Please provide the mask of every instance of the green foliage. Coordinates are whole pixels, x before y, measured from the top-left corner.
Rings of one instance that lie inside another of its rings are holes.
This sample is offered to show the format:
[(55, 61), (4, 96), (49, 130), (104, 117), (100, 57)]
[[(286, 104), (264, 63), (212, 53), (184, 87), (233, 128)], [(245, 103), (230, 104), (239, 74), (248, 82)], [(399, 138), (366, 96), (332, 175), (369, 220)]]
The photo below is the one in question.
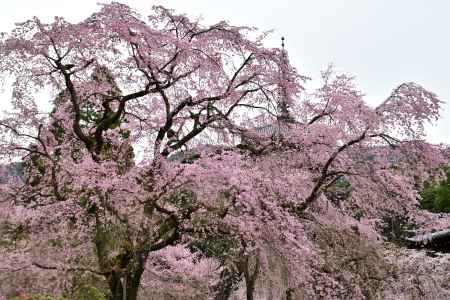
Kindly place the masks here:
[(33, 155), (31, 158), (33, 165), (38, 171), (41, 175), (44, 175), (45, 173), (45, 168), (43, 160), (41, 159), (39, 155)]
[(421, 198), (420, 202), (421, 208), (437, 213), (450, 213), (450, 166), (445, 166), (444, 170), (446, 177), (446, 179), (436, 184), (430, 182), (426, 182), (423, 189), (420, 193)]
[(327, 187), (325, 191), (325, 194), (330, 201), (338, 206), (343, 201), (344, 201), (350, 197), (352, 190), (352, 188), (351, 183), (344, 178), (343, 179), (342, 177), (337, 179), (334, 183)]
[(87, 123), (88, 124), (97, 123), (100, 118), (100, 116), (95, 106), (92, 102), (88, 102), (86, 103), (85, 103), (81, 110), (81, 119)]
[(0, 247), (11, 247), (16, 245), (17, 243), (26, 238), (26, 233), (24, 228), (22, 225), (18, 225), (5, 222), (0, 224)]
[(194, 192), (192, 190), (188, 189), (180, 189), (176, 191), (175, 191), (168, 200), (171, 204), (175, 205), (178, 207), (183, 208), (187, 207), (191, 208), (195, 205), (196, 201), (196, 196)]
[(37, 295), (29, 295), (17, 296), (10, 299), (11, 300), (67, 300), (69, 299), (64, 297), (58, 296), (43, 295), (39, 295), (35, 294)]
[(211, 232), (205, 231), (200, 238), (198, 238), (191, 243), (190, 242), (189, 248), (194, 252), (200, 251), (205, 257), (213, 257), (217, 259), (221, 262), (224, 262), (232, 253), (236, 246), (237, 242), (235, 238), (230, 235)]
[(414, 230), (416, 227), (415, 223), (406, 215), (393, 212), (387, 212), (382, 218), (381, 222), (378, 225), (378, 229), (383, 236), (385, 237), (386, 241), (390, 242), (402, 247), (407, 245), (406, 239), (408, 236), (409, 231)]
[(353, 216), (356, 220), (360, 221), (364, 216), (364, 211), (361, 209), (356, 209), (353, 214)]
[(88, 285), (84, 285), (84, 286), (79, 287), (72, 296), (72, 300), (105, 300), (107, 299), (105, 295), (100, 290), (93, 286)]
[(96, 137), (88, 137), (88, 144), (86, 145), (88, 148), (89, 149), (93, 149), (97, 142), (95, 138)]
[(95, 216), (97, 212), (98, 209), (96, 204), (90, 201), (88, 197), (84, 196), (81, 196), (79, 202), (80, 206), (86, 209), (86, 213), (91, 216)]
[(63, 127), (57, 122), (55, 121), (52, 125), (51, 131), (53, 134), (59, 145), (61, 145), (64, 141), (65, 131)]
[(75, 291), (69, 295), (62, 295), (56, 296), (45, 294), (32, 294), (24, 293), (8, 299), (10, 300), (70, 300), (107, 300), (107, 298), (102, 290), (90, 284), (82, 284), (77, 287)]
[(341, 177), (337, 179), (334, 184), (335, 187), (345, 189), (351, 189), (351, 183), (349, 181), (342, 177)]
[(55, 247), (53, 248), (58, 248), (62, 249), (64, 245), (63, 241), (61, 239), (55, 238), (57, 239), (50, 239), (49, 242), (50, 246)]
[(129, 130), (121, 130), (120, 132), (122, 139), (126, 140), (127, 139), (130, 137), (131, 131)]

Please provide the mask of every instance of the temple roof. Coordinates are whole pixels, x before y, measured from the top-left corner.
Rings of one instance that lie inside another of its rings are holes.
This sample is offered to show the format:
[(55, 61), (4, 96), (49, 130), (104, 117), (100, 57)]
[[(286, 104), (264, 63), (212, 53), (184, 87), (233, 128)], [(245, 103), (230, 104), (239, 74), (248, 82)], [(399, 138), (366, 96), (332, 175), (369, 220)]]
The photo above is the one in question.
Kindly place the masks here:
[(417, 248), (429, 248), (438, 250), (446, 252), (450, 252), (450, 228), (437, 231), (425, 233), (421, 233), (413, 232), (414, 234), (413, 236), (406, 238), (412, 247)]

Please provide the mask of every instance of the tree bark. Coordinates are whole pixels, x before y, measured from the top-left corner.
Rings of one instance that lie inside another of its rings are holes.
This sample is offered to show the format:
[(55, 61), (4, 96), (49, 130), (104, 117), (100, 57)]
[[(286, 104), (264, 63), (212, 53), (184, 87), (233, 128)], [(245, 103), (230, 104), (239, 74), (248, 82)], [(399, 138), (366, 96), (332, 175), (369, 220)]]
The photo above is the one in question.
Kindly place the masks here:
[[(108, 299), (111, 300), (136, 300), (138, 295), (141, 278), (144, 271), (146, 261), (147, 261), (149, 250), (137, 251), (133, 249), (129, 250), (123, 250), (119, 255), (112, 258), (108, 255), (110, 250), (107, 245), (108, 243), (108, 238), (98, 225), (95, 240), (96, 253), (100, 268), (106, 274), (106, 278), (110, 292)], [(141, 247), (141, 249), (145, 249), (145, 247)]]
[(144, 254), (145, 258), (139, 256), (129, 261), (125, 267), (125, 271), (120, 273), (114, 272), (110, 275), (108, 279), (108, 283), (110, 290), (110, 300), (136, 300), (138, 295), (141, 278), (144, 270), (144, 267), (147, 255)]
[(228, 300), (230, 297), (232, 293), (235, 288), (236, 282), (240, 282), (241, 273), (232, 266), (231, 266), (224, 268), (220, 275), (220, 281), (217, 285), (215, 289), (217, 290), (217, 292), (214, 298), (214, 300)]
[(256, 282), (256, 280), (258, 276), (260, 268), (260, 261), (258, 256), (255, 257), (255, 262), (253, 272), (251, 272), (250, 268), (250, 260), (247, 256), (243, 262), (244, 274), (244, 275), (246, 287), (246, 299), (249, 300), (253, 300), (254, 298), (254, 294)]

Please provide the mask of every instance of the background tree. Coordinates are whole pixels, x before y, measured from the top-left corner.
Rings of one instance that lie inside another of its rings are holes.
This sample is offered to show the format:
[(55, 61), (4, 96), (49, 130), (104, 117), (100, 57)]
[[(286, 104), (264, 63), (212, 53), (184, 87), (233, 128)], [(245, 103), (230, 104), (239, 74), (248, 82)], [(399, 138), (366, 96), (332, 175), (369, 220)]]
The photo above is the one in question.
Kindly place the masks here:
[(443, 180), (437, 183), (429, 182), (431, 181), (426, 182), (424, 187), (420, 194), (421, 194), (421, 207), (427, 210), (438, 213), (441, 212), (446, 213), (450, 213), (450, 170), (447, 165), (443, 170), (445, 174)]

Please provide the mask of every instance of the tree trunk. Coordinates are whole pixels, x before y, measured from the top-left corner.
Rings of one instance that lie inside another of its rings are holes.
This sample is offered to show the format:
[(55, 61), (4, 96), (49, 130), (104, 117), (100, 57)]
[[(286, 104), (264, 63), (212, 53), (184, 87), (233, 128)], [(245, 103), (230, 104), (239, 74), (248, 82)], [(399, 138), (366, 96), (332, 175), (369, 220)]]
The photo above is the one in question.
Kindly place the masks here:
[(109, 276), (108, 281), (108, 285), (110, 290), (110, 294), (108, 298), (110, 300), (123, 300), (123, 286), (119, 276), (114, 273)]
[(294, 290), (292, 288), (288, 288), (286, 292), (286, 300), (293, 300), (293, 294)]
[(235, 289), (236, 285), (240, 280), (241, 276), (241, 272), (240, 272), (233, 266), (229, 266), (224, 268), (220, 275), (220, 282), (216, 285), (215, 289), (217, 292), (213, 300), (228, 300)]
[(245, 282), (246, 284), (246, 299), (249, 300), (253, 300), (254, 298), (254, 293), (256, 280), (247, 280), (247, 278)]
[(96, 253), (101, 271), (108, 274), (106, 277), (109, 288), (109, 300), (136, 300), (138, 295), (141, 278), (143, 274), (149, 251), (124, 250), (118, 255), (112, 258), (109, 256), (108, 239), (98, 227), (97, 233), (95, 239)]
[(248, 257), (247, 256), (243, 263), (244, 271), (244, 275), (246, 287), (246, 299), (248, 300), (252, 300), (254, 299), (254, 295), (256, 280), (258, 276), (260, 268), (260, 263), (259, 258), (257, 255), (255, 258), (254, 268), (252, 273), (250, 269), (251, 268), (250, 263), (250, 258)]
[(143, 271), (144, 271), (145, 263), (146, 258), (145, 260), (139, 262), (139, 264), (135, 270), (134, 273), (127, 276), (126, 285), (127, 283), (126, 290), (126, 294), (127, 300), (136, 300), (138, 295), (140, 283)]
[(141, 278), (144, 269), (144, 265), (140, 259), (137, 259), (132, 261), (126, 266), (130, 271), (127, 273), (122, 272), (122, 276), (114, 271), (108, 278), (108, 283), (110, 290), (110, 295), (109, 300), (136, 300), (138, 295)]

